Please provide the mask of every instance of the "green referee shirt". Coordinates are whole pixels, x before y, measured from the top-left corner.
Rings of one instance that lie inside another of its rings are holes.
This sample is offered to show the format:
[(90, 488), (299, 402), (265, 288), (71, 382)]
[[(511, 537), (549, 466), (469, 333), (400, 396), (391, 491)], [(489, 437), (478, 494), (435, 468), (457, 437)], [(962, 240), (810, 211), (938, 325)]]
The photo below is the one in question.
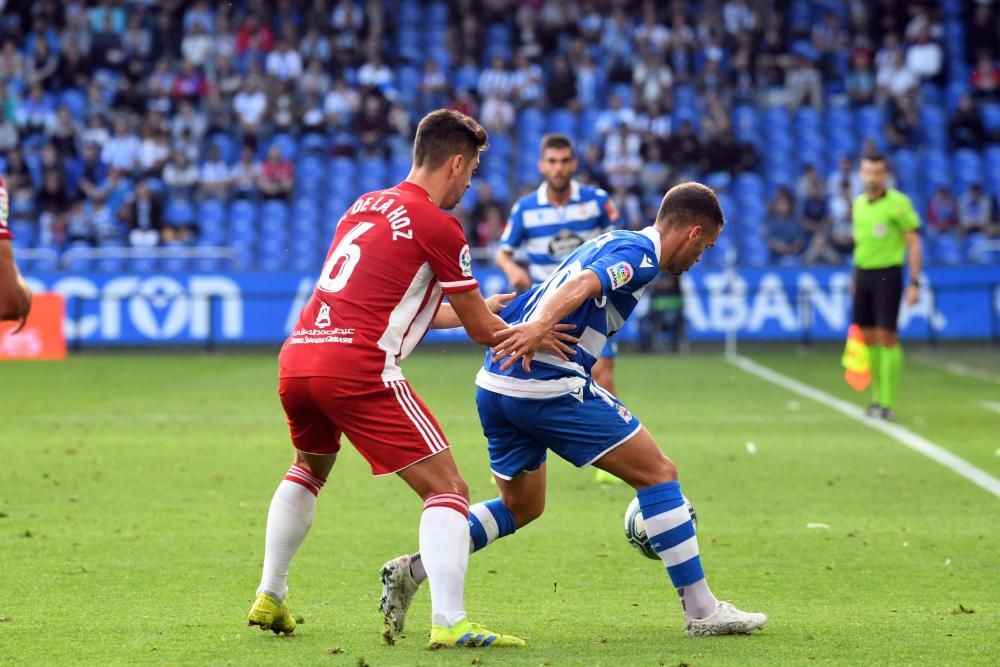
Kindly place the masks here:
[(878, 199), (870, 201), (864, 192), (853, 201), (852, 216), (854, 240), (854, 266), (863, 269), (877, 269), (903, 265), (906, 250), (905, 233), (920, 228), (920, 221), (909, 198), (900, 191), (890, 188)]

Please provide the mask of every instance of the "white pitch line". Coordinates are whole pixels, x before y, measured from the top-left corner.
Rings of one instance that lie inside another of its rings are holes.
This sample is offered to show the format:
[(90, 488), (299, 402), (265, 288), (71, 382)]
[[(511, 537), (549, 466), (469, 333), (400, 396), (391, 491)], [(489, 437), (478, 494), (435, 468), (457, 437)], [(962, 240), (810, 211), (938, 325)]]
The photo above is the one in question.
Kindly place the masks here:
[(969, 377), (997, 384), (1000, 384), (1000, 376), (981, 369), (969, 366), (963, 363), (932, 359), (923, 355), (919, 355), (915, 357), (917, 363), (963, 377)]
[(793, 379), (742, 356), (733, 355), (726, 358), (730, 363), (751, 374), (835, 410), (868, 427), (882, 432), (907, 447), (938, 463), (1000, 498), (1000, 480), (936, 444), (897, 424), (866, 417), (862, 409), (827, 393)]
[(982, 401), (977, 404), (984, 409), (1000, 414), (1000, 402), (986, 401)]

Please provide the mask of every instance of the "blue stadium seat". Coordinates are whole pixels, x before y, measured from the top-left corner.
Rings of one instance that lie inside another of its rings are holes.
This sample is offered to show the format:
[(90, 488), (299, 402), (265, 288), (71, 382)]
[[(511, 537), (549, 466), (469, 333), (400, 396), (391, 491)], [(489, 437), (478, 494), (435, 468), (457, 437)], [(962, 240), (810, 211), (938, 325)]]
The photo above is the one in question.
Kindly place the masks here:
[(164, 213), (164, 220), (168, 225), (177, 226), (186, 226), (194, 224), (197, 218), (195, 207), (188, 199), (172, 198), (167, 203)]

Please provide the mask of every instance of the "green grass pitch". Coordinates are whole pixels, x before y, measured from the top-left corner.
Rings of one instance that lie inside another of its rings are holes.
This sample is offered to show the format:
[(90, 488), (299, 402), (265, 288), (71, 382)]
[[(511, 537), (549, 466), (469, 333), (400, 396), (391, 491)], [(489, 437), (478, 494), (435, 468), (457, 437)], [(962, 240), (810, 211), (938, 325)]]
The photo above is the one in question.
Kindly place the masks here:
[[(536, 524), (472, 557), (465, 598), (471, 619), (530, 640), (526, 650), (426, 652), (430, 601), (423, 589), (410, 613), (407, 636), (392, 648), (381, 644), (377, 570), (384, 560), (416, 547), (420, 503), (397, 478), (372, 479), (361, 457), (347, 446), (320, 498), (313, 531), (292, 566), (290, 606), (306, 622), (288, 639), (246, 628), (245, 619), (259, 576), (266, 508), (292, 454), (276, 394), (276, 355), (227, 353), (223, 355), (84, 355), (60, 364), (3, 364), (0, 373), (0, 664), (69, 664), (594, 665), (1000, 664), (1000, 499), (874, 430), (730, 366), (719, 356), (623, 357), (618, 364), (619, 393), (678, 465), (685, 491), (697, 507), (703, 560), (715, 594), (771, 616), (764, 631), (752, 637), (683, 638), (678, 601), (661, 566), (632, 552), (622, 536), (622, 515), (632, 494), (623, 486), (597, 486), (592, 473), (552, 460), (547, 512)], [(979, 404), (1000, 398), (997, 384), (910, 362), (906, 367), (899, 410), (901, 424), (999, 477), (1000, 416)], [(495, 496), (472, 396), (479, 354), (428, 349), (406, 363), (407, 374), (448, 434), (475, 501)], [(836, 351), (804, 355), (771, 349), (748, 356), (785, 374), (860, 404), (841, 378)], [(965, 361), (981, 368), (987, 357)]]

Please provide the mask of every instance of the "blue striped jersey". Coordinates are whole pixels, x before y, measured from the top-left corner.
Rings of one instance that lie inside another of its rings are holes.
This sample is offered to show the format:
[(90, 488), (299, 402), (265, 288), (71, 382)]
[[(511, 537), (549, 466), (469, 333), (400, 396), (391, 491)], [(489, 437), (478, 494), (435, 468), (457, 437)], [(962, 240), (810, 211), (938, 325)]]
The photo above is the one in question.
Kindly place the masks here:
[(594, 271), (601, 283), (602, 293), (599, 299), (589, 299), (563, 321), (577, 326), (569, 333), (581, 339), (567, 362), (550, 353), (538, 352), (531, 364), (531, 372), (525, 372), (519, 362), (506, 371), (500, 371), (501, 361), (494, 361), (491, 352), (487, 350), (484, 365), (477, 375), (476, 384), (490, 391), (511, 396), (529, 398), (549, 398), (578, 390), (589, 378), (592, 367), (609, 337), (619, 330), (635, 308), (647, 284), (654, 280), (658, 274), (661, 248), (659, 235), (653, 227), (639, 231), (616, 230), (599, 236), (585, 243), (569, 255), (549, 277), (512, 301), (499, 315), (511, 325), (531, 321), (538, 316), (542, 305), (568, 280), (586, 270)]
[(587, 241), (615, 227), (619, 219), (618, 211), (607, 192), (602, 189), (584, 185), (572, 180), (570, 199), (564, 206), (554, 206), (548, 200), (546, 183), (542, 183), (537, 190), (519, 199), (512, 209), (500, 243), (502, 248), (512, 252), (522, 245), (526, 246), (529, 263), (529, 274), (534, 282), (544, 281), (567, 256)]

